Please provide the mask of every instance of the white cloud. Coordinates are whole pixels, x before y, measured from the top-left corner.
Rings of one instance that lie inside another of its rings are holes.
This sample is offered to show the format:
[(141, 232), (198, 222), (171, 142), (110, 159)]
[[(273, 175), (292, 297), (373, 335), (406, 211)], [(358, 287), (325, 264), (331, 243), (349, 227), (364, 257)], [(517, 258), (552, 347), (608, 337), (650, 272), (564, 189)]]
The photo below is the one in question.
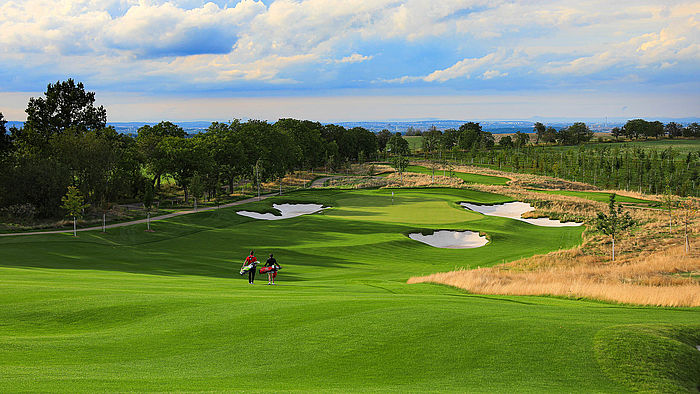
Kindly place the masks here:
[(498, 70), (487, 70), (482, 74), (481, 78), (486, 80), (498, 77), (504, 77), (508, 75), (507, 71), (505, 73)]
[(356, 63), (363, 62), (368, 60), (372, 60), (373, 56), (368, 56), (362, 55), (358, 53), (354, 53), (354, 54), (344, 57), (342, 59), (334, 61), (337, 63)]

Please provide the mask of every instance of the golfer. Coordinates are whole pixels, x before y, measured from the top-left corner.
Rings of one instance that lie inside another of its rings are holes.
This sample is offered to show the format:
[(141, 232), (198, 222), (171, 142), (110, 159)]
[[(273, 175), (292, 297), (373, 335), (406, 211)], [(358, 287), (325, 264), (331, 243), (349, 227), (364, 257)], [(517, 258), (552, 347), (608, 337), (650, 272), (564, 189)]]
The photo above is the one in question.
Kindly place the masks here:
[(256, 266), (258, 261), (256, 257), (254, 255), (254, 251), (251, 250), (250, 255), (245, 259), (244, 266), (246, 265), (253, 264), (253, 266), (248, 272), (249, 284), (254, 284), (254, 279), (256, 271), (255, 266)]
[(277, 271), (281, 268), (274, 257), (272, 253), (269, 256), (269, 257), (264, 265), (264, 267), (272, 267), (273, 269), (267, 273), (268, 275), (268, 285), (275, 285), (275, 279), (277, 275)]

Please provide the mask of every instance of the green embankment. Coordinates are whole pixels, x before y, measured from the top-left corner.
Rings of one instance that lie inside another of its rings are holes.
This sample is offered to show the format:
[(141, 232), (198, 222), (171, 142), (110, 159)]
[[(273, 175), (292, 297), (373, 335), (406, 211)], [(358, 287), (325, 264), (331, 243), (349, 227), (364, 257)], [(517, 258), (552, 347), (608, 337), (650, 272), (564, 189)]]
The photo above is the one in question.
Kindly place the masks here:
[[(599, 364), (595, 345), (601, 331), (621, 325), (662, 323), (675, 326), (698, 323), (699, 308), (646, 308), (558, 298), (472, 295), (449, 287), (429, 284), (406, 285), (409, 276), (492, 264), (575, 245), (581, 241), (582, 227), (544, 228), (509, 219), (484, 216), (459, 208), (458, 201), (493, 203), (509, 201), (507, 197), (467, 190), (433, 189), (396, 190), (392, 190), (306, 191), (237, 208), (264, 211), (275, 202), (320, 202), (332, 207), (319, 214), (277, 221), (262, 221), (239, 216), (234, 208), (203, 212), (154, 223), (155, 234), (144, 232), (144, 225), (81, 234), (78, 239), (62, 234), (0, 239), (0, 391), (234, 391), (479, 391), (484, 392), (571, 391), (625, 391), (629, 387)], [(482, 248), (455, 250), (434, 248), (408, 239), (404, 234), (419, 229), (467, 229), (487, 233), (492, 241)], [(241, 262), (251, 248), (262, 259), (272, 251), (282, 266), (276, 286), (267, 286), (262, 274), (253, 287), (238, 275)]]
[[(509, 179), (504, 177), (492, 176), (469, 173), (459, 172), (452, 171), (452, 175), (469, 183), (492, 185), (506, 185)], [(433, 173), (431, 169), (421, 166), (411, 165), (406, 168), (406, 172), (411, 172), (431, 175)], [(450, 171), (436, 170), (434, 175), (450, 175)]]
[(614, 326), (601, 330), (595, 337), (595, 345), (596, 355), (605, 373), (615, 380), (636, 391), (655, 392), (697, 392), (700, 388), (700, 350), (696, 347), (700, 345), (700, 324), (685, 326), (675, 326), (666, 324), (646, 325), (634, 325)]

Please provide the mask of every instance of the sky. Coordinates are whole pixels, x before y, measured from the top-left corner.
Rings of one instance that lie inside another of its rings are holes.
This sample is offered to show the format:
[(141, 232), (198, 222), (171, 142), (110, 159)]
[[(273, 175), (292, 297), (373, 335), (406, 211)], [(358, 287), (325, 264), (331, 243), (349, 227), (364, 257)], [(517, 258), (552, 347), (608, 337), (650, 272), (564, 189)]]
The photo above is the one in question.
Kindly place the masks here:
[(96, 93), (97, 103), (106, 106), (109, 121), (269, 119), (292, 117), (323, 121), (347, 121), (413, 119), (525, 119), (533, 117), (579, 118), (700, 117), (700, 1), (557, 0), (489, 1), (469, 0), (224, 0), (207, 2), (191, 0), (38, 0), (0, 1), (0, 110), (9, 120), (24, 120), (27, 100), (42, 95), (48, 83), (74, 78)]

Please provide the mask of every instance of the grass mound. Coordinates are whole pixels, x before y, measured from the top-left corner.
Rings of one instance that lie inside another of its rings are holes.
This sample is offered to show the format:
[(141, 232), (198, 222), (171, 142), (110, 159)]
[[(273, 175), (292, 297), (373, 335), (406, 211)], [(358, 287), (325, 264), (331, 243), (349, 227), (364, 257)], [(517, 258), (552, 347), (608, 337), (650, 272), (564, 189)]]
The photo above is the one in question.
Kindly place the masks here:
[(661, 392), (697, 392), (700, 388), (700, 351), (696, 348), (700, 343), (700, 325), (636, 324), (632, 325), (614, 326), (603, 329), (597, 333), (594, 340), (596, 357), (604, 372), (611, 378), (634, 390)]

